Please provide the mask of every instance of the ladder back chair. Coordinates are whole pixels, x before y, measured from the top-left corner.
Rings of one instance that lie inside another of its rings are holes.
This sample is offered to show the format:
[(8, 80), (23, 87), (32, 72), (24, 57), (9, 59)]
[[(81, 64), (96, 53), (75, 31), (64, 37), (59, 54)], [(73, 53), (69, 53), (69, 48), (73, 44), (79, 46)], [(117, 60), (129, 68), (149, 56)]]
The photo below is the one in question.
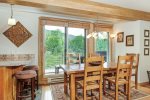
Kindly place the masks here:
[(68, 53), (67, 56), (66, 64), (69, 66), (72, 64), (81, 64), (80, 54), (78, 53)]
[[(69, 53), (65, 56), (67, 57), (66, 61), (66, 65), (69, 66), (76, 64), (78, 64), (80, 67), (81, 62), (80, 55), (79, 53)], [(81, 74), (77, 74), (79, 75), (76, 75), (76, 80), (80, 80), (84, 78), (82, 77), (85, 75)], [(70, 84), (71, 83), (70, 80), (70, 76), (68, 76), (69, 84), (69, 89), (71, 87)]]
[[(76, 94), (76, 99), (79, 100), (86, 100), (90, 99), (91, 100), (91, 97), (87, 97), (87, 91), (90, 90), (91, 90), (91, 94), (92, 92), (92, 90), (97, 89), (99, 90), (99, 97), (95, 97), (98, 99), (96, 100), (102, 100), (102, 87), (103, 73), (103, 69), (104, 57), (100, 57), (101, 56), (97, 57), (92, 57), (86, 58), (85, 63), (84, 78), (83, 80), (77, 81), (76, 80), (76, 87), (77, 87), (78, 86), (80, 86), (83, 90), (83, 91), (82, 95), (78, 95), (78, 93), (77, 93)], [(93, 62), (102, 62), (98, 65), (97, 65), (91, 66), (93, 65), (89, 64)], [(92, 74), (94, 73), (92, 72), (98, 72), (96, 73)], [(76, 89), (76, 93), (77, 91), (77, 88)], [(93, 94), (92, 97), (94, 96)]]
[[(103, 82), (104, 88), (104, 95), (107, 94), (115, 98), (115, 100), (119, 100), (118, 96), (119, 94), (119, 86), (125, 86), (124, 90), (124, 94), (127, 96), (127, 100), (130, 100), (130, 93), (131, 89), (130, 91), (131, 80), (132, 68), (133, 60), (133, 56), (118, 56), (117, 68), (116, 75), (112, 77), (108, 77), (104, 78), (104, 84)], [(115, 87), (115, 94), (114, 92), (112, 93), (111, 91), (111, 93), (107, 90), (106, 92), (106, 81), (110, 82), (112, 85), (110, 86), (114, 85)]]
[(131, 53), (127, 53), (127, 55), (129, 55), (133, 56), (133, 61), (132, 72), (132, 76), (135, 76), (135, 89), (138, 89), (138, 72), (139, 58), (139, 54)]
[(101, 55), (99, 54), (93, 53), (90, 53), (89, 52), (88, 57), (97, 57)]

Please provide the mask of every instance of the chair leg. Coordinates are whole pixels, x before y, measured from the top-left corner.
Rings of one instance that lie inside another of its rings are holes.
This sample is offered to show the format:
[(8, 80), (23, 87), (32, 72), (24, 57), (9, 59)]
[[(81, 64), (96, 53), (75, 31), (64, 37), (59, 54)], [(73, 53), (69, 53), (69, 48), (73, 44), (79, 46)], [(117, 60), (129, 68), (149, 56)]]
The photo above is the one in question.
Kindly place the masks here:
[(127, 95), (127, 100), (130, 100), (130, 90), (131, 92), (130, 88), (130, 84), (128, 84), (127, 88), (128, 86), (127, 92), (128, 90)]
[(86, 88), (85, 90), (84, 88), (83, 93), (84, 91), (83, 100), (87, 100), (86, 97)]
[(35, 90), (34, 85), (35, 87), (34, 81), (35, 81), (33, 77), (31, 80), (31, 100), (34, 100), (34, 88)]
[(100, 91), (102, 91), (102, 84), (101, 85), (99, 89), (99, 90), (100, 94), (99, 92), (99, 100), (102, 100), (102, 92), (101, 93)]
[(37, 78), (36, 76), (37, 80), (36, 78), (37, 83), (36, 81), (37, 89), (38, 91), (39, 87), (39, 83), (38, 85), (39, 81), (39, 77), (38, 72), (37, 70)]
[(136, 73), (135, 78), (135, 89), (138, 89), (138, 75)]
[(17, 84), (16, 91), (16, 100), (20, 100), (19, 99), (18, 95), (19, 97), (20, 93), (19, 89), (20, 91), (19, 87), (20, 89), (19, 84), (19, 80), (17, 80)]
[(106, 92), (105, 94), (106, 86), (106, 80), (103, 80), (103, 93), (105, 96)]
[(64, 73), (64, 93), (67, 94), (68, 92), (68, 88), (67, 79), (68, 81), (67, 75), (68, 74)]
[(118, 100), (118, 85), (115, 85), (115, 100)]

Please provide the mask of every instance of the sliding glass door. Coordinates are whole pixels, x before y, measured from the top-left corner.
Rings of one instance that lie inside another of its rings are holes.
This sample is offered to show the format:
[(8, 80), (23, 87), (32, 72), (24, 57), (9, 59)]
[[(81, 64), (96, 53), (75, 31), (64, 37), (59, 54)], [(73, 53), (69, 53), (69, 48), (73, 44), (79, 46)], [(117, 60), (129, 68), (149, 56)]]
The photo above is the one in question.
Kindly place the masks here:
[(64, 64), (64, 59), (65, 43), (65, 27), (55, 26), (45, 25), (45, 42), (44, 40), (45, 44), (45, 65), (44, 63), (45, 67), (45, 73), (51, 73), (55, 72), (55, 66), (60, 64)]
[(85, 55), (86, 50), (85, 45), (85, 40), (86, 42), (85, 36), (86, 32), (85, 34), (85, 29), (81, 28), (70, 28), (69, 26), (68, 31), (68, 48), (67, 52), (70, 53), (78, 53), (82, 56), (80, 57), (84, 57)]
[(98, 32), (98, 38), (97, 36), (95, 47), (96, 47), (95, 50), (96, 48), (96, 53), (101, 55), (104, 56), (105, 62), (109, 61), (109, 32)]
[[(45, 46), (45, 73), (47, 74), (51, 74), (55, 75), (55, 67), (61, 64), (65, 64), (66, 62), (66, 54), (69, 53), (80, 53), (81, 57), (83, 58), (86, 52), (86, 48), (85, 29), (81, 28), (64, 27), (48, 25), (45, 25), (44, 30), (45, 36), (44, 40)], [(58, 74), (63, 72), (62, 71), (62, 70), (60, 69)]]

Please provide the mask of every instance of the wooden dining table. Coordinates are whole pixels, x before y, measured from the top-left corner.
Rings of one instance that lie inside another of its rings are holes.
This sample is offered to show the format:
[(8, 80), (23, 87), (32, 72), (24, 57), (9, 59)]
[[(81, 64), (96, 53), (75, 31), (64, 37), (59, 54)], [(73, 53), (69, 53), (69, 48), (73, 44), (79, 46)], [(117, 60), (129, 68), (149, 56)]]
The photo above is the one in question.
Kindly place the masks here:
[[(66, 65), (60, 65), (61, 67), (64, 71), (64, 93), (67, 94), (68, 92), (68, 83), (67, 85), (68, 79), (68, 75), (70, 78), (70, 100), (75, 100), (75, 78), (79, 75), (84, 74), (84, 64), (75, 64), (73, 65), (68, 65), (70, 66)], [(117, 66), (117, 64), (113, 62), (107, 63), (106, 61), (103, 65), (104, 69), (103, 68), (104, 72), (108, 72), (108, 74), (110, 70), (111, 71), (116, 70)]]

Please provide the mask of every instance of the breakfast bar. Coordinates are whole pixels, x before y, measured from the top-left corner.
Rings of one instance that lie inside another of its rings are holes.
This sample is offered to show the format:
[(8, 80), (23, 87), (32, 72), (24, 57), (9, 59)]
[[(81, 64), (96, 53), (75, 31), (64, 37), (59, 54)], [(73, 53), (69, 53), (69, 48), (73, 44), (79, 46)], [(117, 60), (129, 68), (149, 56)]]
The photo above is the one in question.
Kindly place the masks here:
[(29, 62), (27, 61), (9, 61), (5, 62), (4, 60), (4, 62), (0, 62), (0, 100), (16, 100), (16, 80), (14, 76), (15, 73), (19, 71), (23, 70), (24, 65), (29, 65)]

